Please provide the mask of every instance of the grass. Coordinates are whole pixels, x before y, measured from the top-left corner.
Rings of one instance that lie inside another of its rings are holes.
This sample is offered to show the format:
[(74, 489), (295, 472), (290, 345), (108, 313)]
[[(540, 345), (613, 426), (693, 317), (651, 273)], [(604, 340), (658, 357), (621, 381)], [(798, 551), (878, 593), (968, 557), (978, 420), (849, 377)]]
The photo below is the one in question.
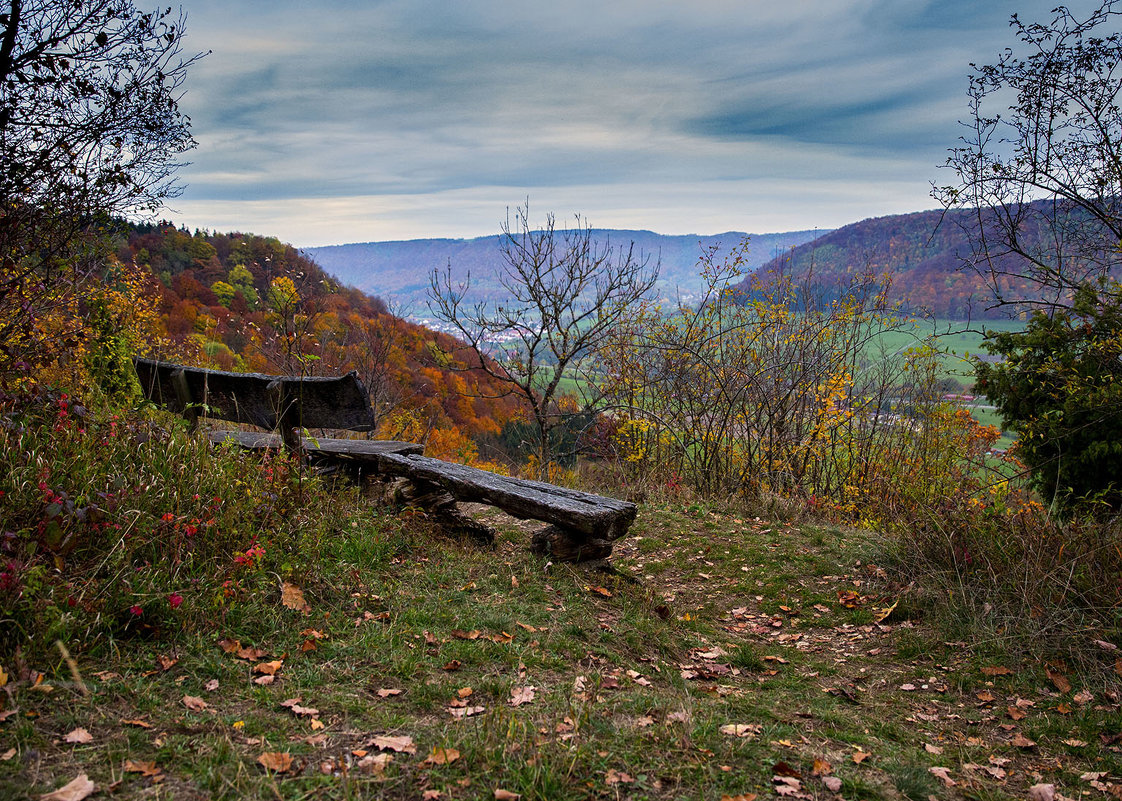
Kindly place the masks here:
[[(71, 642), (87, 696), (58, 652), (5, 658), (8, 696), (0, 729), (0, 797), (21, 797), (54, 789), (83, 772), (117, 798), (495, 798), (498, 789), (529, 799), (640, 798), (716, 798), (771, 793), (778, 775), (796, 780), (807, 797), (832, 797), (823, 777), (837, 778), (846, 799), (1023, 798), (1029, 784), (1050, 781), (1072, 798), (1089, 789), (1084, 772), (1120, 773), (1118, 685), (1079, 683), (1060, 693), (1040, 664), (1001, 655), (1001, 675), (988, 675), (996, 656), (960, 643), (943, 643), (926, 620), (902, 618), (903, 602), (881, 624), (872, 622), (903, 593), (876, 564), (877, 544), (868, 533), (761, 520), (736, 511), (665, 504), (644, 507), (630, 537), (617, 544), (616, 576), (543, 561), (526, 553), (528, 535), (520, 525), (507, 521), (494, 551), (446, 540), (419, 521), (371, 511), (353, 491), (336, 497), (336, 505), (351, 518), (299, 572), (307, 611), (283, 605), (280, 577), (264, 575), (188, 629), (164, 628), (87, 653)], [(261, 665), (280, 661), (280, 668), (265, 685)], [(81, 726), (90, 741), (70, 744), (66, 736)], [(259, 765), (262, 754), (282, 754), (274, 768)], [(1013, 744), (1017, 733), (1037, 742), (1029, 749)], [(946, 766), (953, 788), (930, 772)], [(1009, 705), (1026, 711), (1021, 720), (1009, 718)]]

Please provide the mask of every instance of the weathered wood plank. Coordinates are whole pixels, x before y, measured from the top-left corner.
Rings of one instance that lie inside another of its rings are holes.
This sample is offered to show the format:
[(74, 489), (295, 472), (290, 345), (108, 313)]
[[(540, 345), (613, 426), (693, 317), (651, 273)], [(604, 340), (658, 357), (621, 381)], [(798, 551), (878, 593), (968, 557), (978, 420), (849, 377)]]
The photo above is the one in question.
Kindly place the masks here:
[[(305, 437), (302, 441), (303, 449), (310, 455), (320, 454), (374, 465), (378, 465), (378, 457), (387, 454), (419, 454), (423, 452), (423, 446), (415, 443), (379, 440), (355, 440), (331, 438), (317, 438)], [(210, 431), (207, 436), (215, 445), (230, 440), (240, 447), (251, 450), (275, 450), (281, 448), (282, 440), (277, 434), (245, 431)]]
[(517, 517), (543, 520), (593, 539), (612, 541), (626, 534), (637, 513), (637, 507), (633, 503), (565, 488), (546, 483), (497, 475), (480, 469), (421, 456), (387, 453), (377, 457), (380, 472), (423, 481), (443, 487), (458, 500), (480, 502), (496, 506)]
[(339, 377), (291, 377), (249, 373), (236, 373), (192, 367), (138, 358), (134, 360), (142, 388), (149, 399), (190, 417), (194, 414), (253, 425), (270, 430), (291, 427), (362, 430), (370, 430), (375, 423), (367, 391), (355, 372)]

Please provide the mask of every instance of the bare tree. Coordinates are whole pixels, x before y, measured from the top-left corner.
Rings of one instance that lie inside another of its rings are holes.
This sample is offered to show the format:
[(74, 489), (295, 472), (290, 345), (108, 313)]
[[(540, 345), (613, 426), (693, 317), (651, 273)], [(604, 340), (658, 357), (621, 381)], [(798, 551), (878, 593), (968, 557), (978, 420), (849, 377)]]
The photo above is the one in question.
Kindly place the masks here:
[(486, 372), (527, 403), (536, 438), (534, 445), (542, 478), (555, 457), (551, 434), (567, 417), (559, 405), (565, 378), (577, 379), (581, 411), (593, 411), (601, 400), (589, 358), (631, 307), (649, 296), (657, 280), (659, 264), (630, 245), (618, 249), (606, 239), (599, 240), (587, 222), (577, 215), (571, 228), (558, 229), (553, 214), (548, 215), (542, 229), (531, 228), (528, 204), (516, 209), (512, 224), (509, 214), (502, 228), (502, 268), (498, 278), (507, 296), (498, 302), (466, 302), (470, 287), (470, 274), (462, 284), (454, 285), (450, 268), (430, 274), (430, 309), (439, 318), (450, 324)]
[(183, 153), (193, 146), (188, 120), (177, 107), (187, 69), (199, 56), (183, 57), (184, 14), (170, 9), (141, 13), (130, 0), (9, 0), (0, 7), (0, 164), (0, 343), (0, 364), (18, 356), (9, 346), (49, 302), (58, 302), (61, 287), (78, 283), (101, 264), (93, 245), (110, 216), (156, 209), (177, 191), (173, 178)]
[(1102, 31), (1118, 24), (1118, 0), (1106, 0), (1084, 20), (1076, 17), (1064, 5), (1055, 9), (1050, 23), (1023, 23), (1015, 14), (1010, 21), (1021, 46), (1004, 50), (994, 65), (973, 66), (969, 89), (971, 118), (962, 124), (967, 129), (945, 163), (957, 176), (957, 184), (934, 188), (933, 195), (948, 208), (963, 206), (971, 210), (967, 225), (973, 247), (968, 262), (988, 279), (996, 306), (1009, 306), (1011, 311), (1069, 306), (1076, 287), (1089, 282), (1106, 288), (1122, 262), (1122, 114), (1117, 101), (1122, 84), (1122, 33)]

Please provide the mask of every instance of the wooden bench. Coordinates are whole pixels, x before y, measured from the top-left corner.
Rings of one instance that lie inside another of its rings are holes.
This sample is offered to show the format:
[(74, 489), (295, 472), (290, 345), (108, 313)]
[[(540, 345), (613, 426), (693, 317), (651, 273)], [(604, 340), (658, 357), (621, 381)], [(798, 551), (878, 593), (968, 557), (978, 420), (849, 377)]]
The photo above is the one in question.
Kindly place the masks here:
[(230, 441), (245, 449), (264, 450), (285, 447), (305, 455), (310, 461), (343, 466), (356, 478), (373, 475), (405, 478), (411, 487), (407, 500), (431, 514), (444, 528), (493, 543), (494, 531), (459, 511), (457, 502), (478, 502), (491, 505), (522, 519), (538, 519), (551, 525), (533, 535), (533, 549), (559, 561), (602, 560), (610, 555), (614, 541), (626, 534), (637, 513), (636, 504), (539, 482), (503, 476), (476, 468), (424, 457), (422, 445), (403, 442), (302, 437), (299, 431), (311, 428), (369, 431), (375, 421), (366, 390), (354, 372), (341, 377), (302, 378), (211, 370), (139, 358), (134, 360), (145, 396), (196, 423), (201, 415), (281, 432), (213, 431), (207, 435), (215, 443)]

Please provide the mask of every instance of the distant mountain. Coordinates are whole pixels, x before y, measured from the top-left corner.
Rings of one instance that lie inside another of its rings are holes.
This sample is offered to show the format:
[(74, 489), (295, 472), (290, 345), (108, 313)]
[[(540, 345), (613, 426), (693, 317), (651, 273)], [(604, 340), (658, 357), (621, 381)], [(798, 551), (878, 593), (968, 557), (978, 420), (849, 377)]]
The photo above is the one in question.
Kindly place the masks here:
[[(1007, 310), (987, 308), (994, 302), (984, 279), (963, 264), (972, 252), (966, 231), (975, 223), (974, 212), (966, 210), (947, 212), (937, 210), (873, 218), (847, 225), (801, 245), (759, 267), (756, 276), (782, 273), (800, 280), (811, 274), (814, 283), (823, 287), (843, 286), (855, 275), (868, 272), (892, 278), (892, 298), (912, 311), (929, 313), (940, 319), (994, 319), (1007, 317)], [(1026, 215), (1024, 237), (1047, 251), (1049, 231), (1043, 212)], [(1009, 277), (1002, 282), (1011, 297), (1033, 298), (1039, 289), (1026, 280)], [(1023, 272), (1021, 257), (1006, 255), (997, 260), (1002, 269), (1017, 275)], [(750, 292), (751, 275), (739, 287)]]
[[(454, 280), (462, 280), (470, 273), (472, 281), (472, 296), (476, 299), (495, 297), (502, 291), (496, 278), (502, 265), (501, 236), (496, 235), (471, 239), (433, 239), (375, 242), (308, 248), (303, 252), (341, 282), (386, 299), (404, 314), (427, 315), (426, 295), (431, 271), (451, 266)], [(671, 236), (636, 230), (595, 229), (593, 233), (597, 242), (606, 240), (616, 247), (626, 247), (633, 242), (637, 253), (641, 251), (661, 263), (659, 289), (661, 296), (672, 297), (679, 292), (685, 299), (695, 295), (703, 288), (697, 269), (698, 257), (711, 246), (726, 252), (749, 236), (745, 268), (751, 270), (773, 258), (821, 235), (822, 230), (750, 235), (737, 231), (708, 236), (687, 235)]]

